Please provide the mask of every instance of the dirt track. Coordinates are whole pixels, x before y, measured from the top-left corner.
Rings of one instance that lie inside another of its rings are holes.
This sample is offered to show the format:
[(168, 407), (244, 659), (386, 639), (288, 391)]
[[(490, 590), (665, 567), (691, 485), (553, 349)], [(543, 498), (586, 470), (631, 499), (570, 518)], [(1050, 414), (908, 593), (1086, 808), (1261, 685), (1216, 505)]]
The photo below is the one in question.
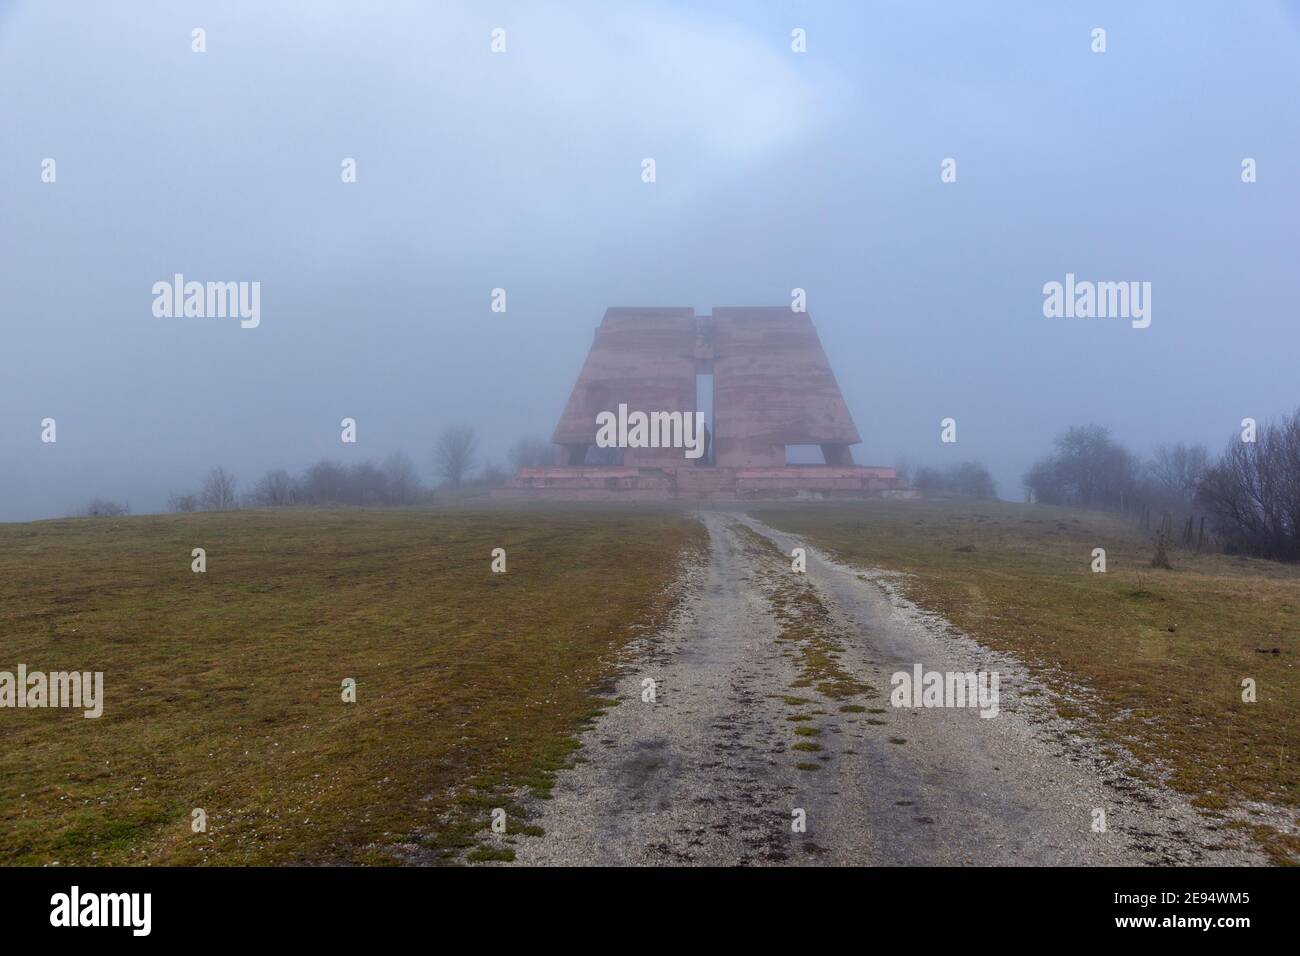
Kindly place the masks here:
[[(702, 513), (711, 541), (709, 557), (686, 581), (683, 603), (667, 632), (633, 646), (614, 695), (620, 701), (584, 735), (580, 763), (560, 775), (552, 800), (537, 802), (537, 820), (546, 835), (512, 842), (520, 864), (1231, 864), (1264, 862), (1254, 851), (1228, 847), (1235, 840), (1173, 794), (1135, 781), (1067, 723), (1053, 716), (1047, 692), (1016, 661), (995, 655), (899, 597), (888, 575), (840, 567), (809, 546), (740, 514)], [(999, 714), (987, 720), (970, 708), (895, 709), (889, 703), (890, 675), (918, 664), (939, 671), (997, 671), (1000, 676)], [(820, 647), (832, 647), (834, 666), (870, 688), (852, 697), (828, 696), (800, 683), (803, 639), (786, 633), (794, 586), (819, 609)], [(807, 549), (807, 575), (794, 575), (788, 556), (796, 545)], [(655, 702), (641, 700), (645, 678), (655, 681)], [(1106, 832), (1093, 832), (1094, 809), (1104, 810)], [(793, 832), (797, 809), (806, 814), (806, 832)]]

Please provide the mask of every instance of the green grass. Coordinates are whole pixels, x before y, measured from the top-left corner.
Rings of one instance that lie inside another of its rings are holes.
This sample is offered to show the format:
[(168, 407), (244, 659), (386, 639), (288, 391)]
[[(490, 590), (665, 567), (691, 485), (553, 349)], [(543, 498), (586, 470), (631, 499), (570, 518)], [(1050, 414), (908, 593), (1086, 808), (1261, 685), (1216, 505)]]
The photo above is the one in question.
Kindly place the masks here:
[[(737, 522), (731, 526), (742, 548), (754, 558), (765, 596), (779, 629), (778, 638), (784, 646), (783, 653), (793, 661), (797, 672), (790, 688), (814, 691), (825, 699), (838, 700), (872, 693), (871, 687), (855, 678), (838, 663), (844, 647), (826, 607), (806, 575), (790, 570), (784, 555), (770, 540)], [(797, 753), (816, 753), (824, 750), (821, 744), (805, 739), (821, 735), (822, 730), (815, 726), (795, 726), (793, 731), (798, 740), (789, 748)], [(786, 722), (800, 724), (828, 714), (826, 710), (814, 709), (808, 712), (786, 715)], [(793, 708), (815, 703), (813, 698), (782, 694), (784, 705)], [(817, 771), (820, 765), (803, 761), (794, 766), (801, 771)], [(859, 705), (841, 704), (840, 712), (851, 713), (865, 709)]]
[[(668, 513), (258, 512), (0, 524), (0, 669), (104, 671), (104, 717), (94, 721), (68, 710), (0, 710), (0, 864), (262, 864), (396, 861), (404, 844), (437, 859), (474, 847), (497, 805), (523, 826), (523, 811), (508, 800), (526, 789), (546, 797), (554, 771), (573, 760), (574, 732), (612, 703), (593, 696), (593, 688), (611, 675), (618, 648), (668, 608), (663, 596), (683, 553), (703, 544), (698, 524)], [(508, 573), (490, 573), (490, 552), (506, 548)], [(190, 571), (193, 547), (207, 549), (207, 573)], [(207, 811), (207, 833), (191, 833), (192, 809)], [(357, 681), (357, 703), (341, 702), (342, 679)]]
[(478, 847), (468, 853), (465, 858), (471, 862), (513, 862), (516, 858), (515, 850), (507, 848), (496, 848)]
[[(1096, 692), (1085, 707), (1062, 706), (1068, 716), (1087, 717), (1100, 737), (1170, 769), (1170, 783), (1210, 809), (1258, 800), (1293, 809), (1300, 807), (1300, 640), (1300, 566), (1171, 549), (1172, 570), (1152, 569), (1152, 541), (1128, 523), (1096, 512), (996, 502), (946, 501), (884, 501), (812, 508), (774, 507), (755, 512), (766, 523), (802, 536), (848, 564), (907, 572), (904, 593), (988, 646), (1017, 654), (1047, 683), (1065, 689), (1077, 681)], [(1280, 859), (1300, 851), (1300, 840), (1276, 833), (1268, 848)], [(1107, 572), (1092, 573), (1092, 548), (1106, 549)], [(1242, 702), (1242, 678), (1256, 680), (1258, 702)]]
[[(769, 588), (768, 601), (780, 629), (780, 638), (795, 647), (791, 654), (800, 672), (791, 689), (812, 689), (825, 697), (836, 699), (858, 696), (872, 691), (869, 686), (857, 680), (838, 663), (842, 649), (830, 620), (830, 613), (805, 575), (790, 571), (783, 555), (767, 538), (742, 525), (736, 524), (734, 528), (742, 547), (758, 560), (762, 575)], [(796, 706), (813, 702), (808, 697), (784, 696), (786, 705)]]

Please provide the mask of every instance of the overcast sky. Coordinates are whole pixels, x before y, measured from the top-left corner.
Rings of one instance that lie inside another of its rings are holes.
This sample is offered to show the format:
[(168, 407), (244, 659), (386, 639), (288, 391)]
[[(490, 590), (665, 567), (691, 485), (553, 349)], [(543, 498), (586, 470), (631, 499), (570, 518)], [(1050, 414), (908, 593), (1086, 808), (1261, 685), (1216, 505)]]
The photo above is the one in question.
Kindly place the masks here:
[[(1157, 441), (1204, 441), (1217, 452), (1245, 416), (1275, 418), (1300, 406), (1300, 16), (1295, 3), (722, 3), (0, 2), (0, 521), (58, 516), (101, 494), (150, 512), (221, 463), (249, 486), (266, 469), (409, 452), (429, 481), (433, 437), (448, 424), (476, 425), (487, 457), (501, 462), (517, 437), (550, 435), (606, 306), (783, 305), (800, 286), (865, 443), (854, 450), (860, 464), (987, 462), (1004, 497), (1020, 498), (1020, 475), (1066, 425), (1100, 422), (1142, 455)], [(154, 317), (152, 284), (178, 273), (195, 280), (261, 282), (261, 322)], [(1083, 279), (1152, 283), (1151, 321), (1044, 318), (1042, 286), (1069, 273)], [(339, 420), (357, 419), (359, 443), (341, 444)], [(940, 419), (957, 419), (958, 443), (940, 443)], [(507, 289), (508, 312), (489, 311), (492, 288)], [(40, 442), (45, 417), (57, 419), (57, 443)], [(791, 29), (806, 30), (807, 53), (791, 52)], [(957, 182), (940, 182), (940, 162), (956, 159)], [(358, 182), (341, 182), (340, 163), (355, 158)], [(1241, 182), (1245, 157), (1257, 161), (1258, 182)], [(193, 28), (205, 29), (207, 53), (191, 52)], [(657, 182), (641, 182), (643, 158), (655, 158)], [(505, 28), (506, 53), (490, 51), (495, 27)], [(1094, 27), (1106, 29), (1106, 53), (1092, 52)], [(55, 159), (56, 183), (41, 182), (44, 159)]]

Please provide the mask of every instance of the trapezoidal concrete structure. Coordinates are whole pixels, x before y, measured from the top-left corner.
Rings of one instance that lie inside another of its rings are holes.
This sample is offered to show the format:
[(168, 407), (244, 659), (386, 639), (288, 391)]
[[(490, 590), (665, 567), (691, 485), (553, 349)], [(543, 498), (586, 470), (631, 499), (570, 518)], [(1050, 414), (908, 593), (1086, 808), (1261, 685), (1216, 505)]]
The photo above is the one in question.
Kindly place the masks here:
[[(910, 495), (892, 468), (855, 466), (850, 446), (862, 442), (809, 316), (786, 307), (726, 307), (698, 317), (691, 308), (608, 308), (551, 440), (562, 448), (562, 466), (524, 469), (498, 493), (502, 497), (592, 499), (734, 498)], [(620, 447), (601, 447), (601, 421), (622, 413), (679, 414), (683, 421), (702, 413), (706, 438), (692, 448), (665, 441), (637, 441), (636, 429), (618, 433)], [(789, 465), (788, 446), (819, 446), (823, 464)]]

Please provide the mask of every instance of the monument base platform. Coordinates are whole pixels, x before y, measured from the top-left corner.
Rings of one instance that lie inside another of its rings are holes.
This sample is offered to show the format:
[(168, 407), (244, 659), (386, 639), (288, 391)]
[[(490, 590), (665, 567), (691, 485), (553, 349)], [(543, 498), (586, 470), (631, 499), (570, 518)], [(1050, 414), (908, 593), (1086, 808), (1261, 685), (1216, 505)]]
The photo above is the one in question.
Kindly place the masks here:
[(762, 499), (918, 497), (916, 492), (908, 488), (893, 468), (864, 466), (834, 466), (818, 465), (759, 468), (731, 468), (689, 465), (672, 468), (648, 468), (597, 466), (522, 468), (506, 485), (493, 491), (493, 498), (529, 500), (569, 500), (576, 501), (645, 500)]

